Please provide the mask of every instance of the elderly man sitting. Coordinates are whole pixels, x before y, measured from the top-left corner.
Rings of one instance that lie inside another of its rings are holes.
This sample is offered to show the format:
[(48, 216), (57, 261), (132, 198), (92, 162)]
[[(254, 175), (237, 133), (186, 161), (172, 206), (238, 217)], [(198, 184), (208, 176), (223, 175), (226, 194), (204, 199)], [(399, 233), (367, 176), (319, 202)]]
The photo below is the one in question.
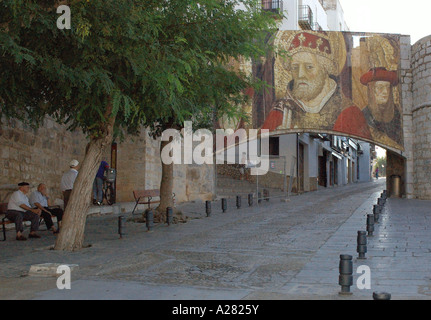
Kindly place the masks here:
[(60, 231), (55, 228), (52, 220), (52, 216), (56, 216), (60, 227), (60, 225), (63, 215), (63, 210), (60, 208), (49, 207), (49, 198), (47, 194), (47, 189), (45, 184), (41, 183), (37, 186), (37, 190), (32, 193), (29, 198), (32, 207), (37, 208), (41, 210), (41, 215), (45, 222), (47, 229), (53, 231), (54, 235)]
[(16, 227), (16, 240), (21, 241), (27, 240), (27, 238), (22, 235), (23, 229), (23, 221), (31, 221), (31, 228), (29, 238), (39, 238), (41, 237), (35, 233), (39, 228), (39, 217), (41, 213), (41, 209), (33, 209), (30, 204), (27, 196), (26, 195), (29, 191), (29, 183), (25, 182), (18, 183), (19, 188), (11, 196), (9, 200), (6, 214), (6, 218), (10, 221), (14, 222)]

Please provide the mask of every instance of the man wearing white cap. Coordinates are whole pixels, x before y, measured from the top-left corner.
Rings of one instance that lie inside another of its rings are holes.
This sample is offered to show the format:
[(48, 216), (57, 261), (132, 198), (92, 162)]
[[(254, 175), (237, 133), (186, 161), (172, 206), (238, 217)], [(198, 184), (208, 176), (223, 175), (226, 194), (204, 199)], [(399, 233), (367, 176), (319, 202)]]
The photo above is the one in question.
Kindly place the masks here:
[(61, 180), (61, 190), (63, 194), (64, 198), (64, 210), (65, 210), (70, 197), (70, 195), (72, 191), (74, 183), (78, 174), (78, 170), (77, 170), (79, 163), (77, 160), (72, 160), (69, 164), (70, 170), (64, 173)]

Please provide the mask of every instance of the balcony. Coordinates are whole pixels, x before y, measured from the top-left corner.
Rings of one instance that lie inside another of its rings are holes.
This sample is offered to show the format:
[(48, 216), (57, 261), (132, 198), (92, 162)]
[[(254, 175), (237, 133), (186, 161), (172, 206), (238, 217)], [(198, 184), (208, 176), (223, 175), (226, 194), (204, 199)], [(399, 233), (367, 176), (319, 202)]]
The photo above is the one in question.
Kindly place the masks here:
[(300, 7), (299, 5), (298, 19), (298, 23), (302, 30), (313, 30), (314, 21), (313, 18), (313, 13), (309, 5), (302, 5)]
[(265, 11), (274, 13), (278, 14), (282, 14), (283, 8), (283, 1), (281, 0), (262, 0), (262, 9)]

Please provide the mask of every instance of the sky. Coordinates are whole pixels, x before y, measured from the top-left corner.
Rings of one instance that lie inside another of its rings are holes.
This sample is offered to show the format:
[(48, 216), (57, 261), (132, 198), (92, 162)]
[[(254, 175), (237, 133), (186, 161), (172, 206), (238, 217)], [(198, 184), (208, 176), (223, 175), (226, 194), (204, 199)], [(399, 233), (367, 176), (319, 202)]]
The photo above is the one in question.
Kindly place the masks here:
[(349, 0), (339, 0), (344, 12), (344, 18), (351, 32), (363, 32), (392, 33), (406, 35), (411, 35), (411, 45), (425, 36), (431, 35), (431, 0)]

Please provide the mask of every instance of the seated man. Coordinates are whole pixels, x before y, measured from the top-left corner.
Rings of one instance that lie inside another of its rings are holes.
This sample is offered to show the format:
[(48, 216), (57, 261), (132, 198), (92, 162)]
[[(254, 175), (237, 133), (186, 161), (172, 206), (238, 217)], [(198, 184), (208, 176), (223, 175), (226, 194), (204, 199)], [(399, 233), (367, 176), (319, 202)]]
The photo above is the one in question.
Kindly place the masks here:
[(26, 195), (29, 191), (29, 183), (25, 182), (18, 183), (19, 189), (12, 194), (8, 203), (8, 208), (6, 214), (6, 218), (10, 221), (14, 222), (16, 227), (16, 240), (21, 241), (28, 240), (22, 235), (23, 229), (23, 221), (31, 221), (31, 228), (29, 238), (39, 238), (41, 237), (35, 233), (39, 228), (39, 218), (41, 213), (41, 209), (35, 209), (31, 208), (28, 197)]
[(49, 204), (50, 200), (47, 194), (47, 189), (45, 184), (41, 183), (38, 186), (37, 191), (35, 191), (29, 196), (31, 207), (37, 208), (41, 210), (41, 215), (44, 220), (48, 230), (51, 230), (55, 234), (59, 232), (54, 226), (52, 219), (52, 216), (56, 216), (58, 222), (60, 226), (63, 215), (63, 209), (59, 208), (50, 207)]

